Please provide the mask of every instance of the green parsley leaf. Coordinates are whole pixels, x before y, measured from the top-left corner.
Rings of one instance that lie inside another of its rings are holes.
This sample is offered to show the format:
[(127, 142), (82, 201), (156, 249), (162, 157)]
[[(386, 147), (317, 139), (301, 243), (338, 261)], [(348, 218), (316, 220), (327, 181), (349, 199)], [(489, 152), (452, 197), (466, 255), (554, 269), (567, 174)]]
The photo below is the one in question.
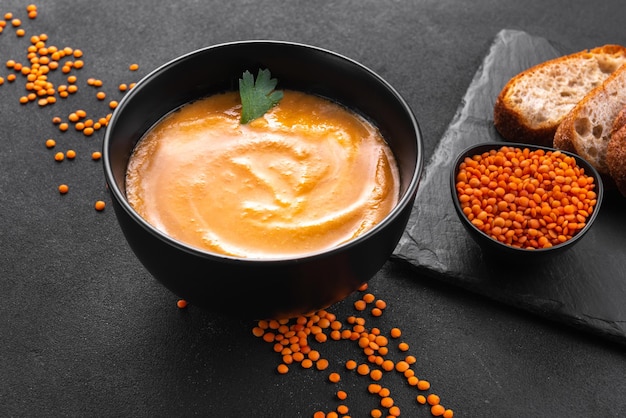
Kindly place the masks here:
[(240, 123), (245, 124), (262, 116), (280, 101), (283, 97), (283, 92), (279, 90), (274, 90), (277, 84), (277, 80), (271, 78), (271, 73), (268, 69), (263, 70), (259, 69), (257, 77), (255, 82), (253, 75), (248, 71), (244, 72), (242, 77), (239, 81), (239, 89), (242, 105), (242, 109)]

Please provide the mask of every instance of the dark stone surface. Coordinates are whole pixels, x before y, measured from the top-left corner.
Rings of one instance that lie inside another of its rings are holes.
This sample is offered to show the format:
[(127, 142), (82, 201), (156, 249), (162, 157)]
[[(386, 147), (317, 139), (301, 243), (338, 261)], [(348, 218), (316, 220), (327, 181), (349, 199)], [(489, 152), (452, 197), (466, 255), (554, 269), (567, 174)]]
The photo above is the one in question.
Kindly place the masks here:
[(544, 260), (532, 260), (521, 262), (505, 259), (501, 255), (486, 254), (478, 248), (463, 228), (451, 205), (449, 189), (449, 172), (452, 160), (468, 146), (478, 143), (503, 140), (493, 128), (493, 108), (496, 96), (511, 77), (532, 65), (565, 54), (546, 40), (518, 31), (501, 31), (471, 84), (455, 118), (441, 140), (421, 183), (412, 217), (396, 255), (421, 271), (432, 274), (434, 278), (457, 285), (503, 302), (622, 343), (626, 343), (626, 258), (619, 255), (626, 254), (626, 219), (623, 215), (626, 205), (626, 200), (613, 189), (607, 192), (599, 210), (598, 218), (589, 232), (571, 249)]
[[(135, 81), (168, 60), (206, 45), (242, 39), (281, 39), (312, 44), (340, 52), (372, 68), (398, 89), (415, 111), (424, 133), (427, 161), (435, 155), (477, 71), (502, 28), (521, 30), (574, 51), (607, 43), (626, 43), (621, 1), (590, 2), (479, 0), (475, 2), (359, 0), (313, 2), (234, 1), (224, 2), (185, 0), (166, 2), (112, 0), (94, 1), (47, 0), (40, 3), (37, 20), (26, 19), (24, 1), (2, 0), (0, 13), (12, 12), (22, 19), (27, 36), (18, 39), (9, 24), (0, 35), (0, 63), (12, 58), (25, 63), (30, 35), (47, 33), (50, 45), (75, 47), (84, 51), (85, 67), (78, 71), (80, 92), (51, 106), (19, 105), (18, 98), (25, 93), (23, 77), (0, 88), (0, 417), (64, 416), (146, 416), (311, 417), (316, 410), (331, 411), (339, 403), (334, 396), (338, 387), (347, 391), (352, 417), (366, 417), (379, 401), (365, 390), (370, 379), (345, 371), (345, 360), (367, 361), (356, 345), (347, 341), (313, 344), (331, 364), (325, 372), (294, 367), (285, 377), (274, 373), (280, 357), (265, 343), (251, 335), (253, 323), (193, 308), (177, 310), (176, 298), (148, 275), (125, 243), (112, 211), (96, 212), (92, 203), (100, 198), (108, 202), (100, 163), (88, 157), (101, 146), (102, 132), (87, 138), (73, 131), (61, 134), (50, 120), (81, 108), (96, 118), (110, 111), (85, 81), (89, 76), (101, 79), (110, 98), (120, 99), (117, 84)], [(626, 415), (625, 346), (560, 323), (549, 300), (543, 317), (509, 305), (507, 298), (470, 292), (397, 259), (388, 262), (370, 283), (370, 291), (389, 304), (382, 317), (373, 319), (366, 311), (367, 324), (384, 332), (398, 325), (417, 362), (412, 367), (420, 378), (428, 379), (445, 406), (455, 410), (455, 417), (617, 417)], [(417, 391), (394, 372), (382, 379), (406, 417), (430, 417), (429, 409), (414, 402)], [(356, 294), (328, 309), (342, 320), (355, 313), (353, 303), (360, 295)], [(54, 162), (53, 153), (73, 148), (79, 153), (75, 161)], [(342, 383), (333, 386), (326, 379), (329, 371), (342, 372)], [(58, 141), (55, 151), (46, 149), (43, 142), (51, 136)], [(67, 182), (71, 192), (61, 197), (55, 188)], [(65, 79), (58, 71), (49, 77), (58, 85)], [(560, 295), (580, 290), (565, 288), (569, 280), (563, 280)], [(393, 340), (389, 356), (401, 358)], [(608, 227), (607, 231), (623, 239), (623, 231)], [(129, 72), (129, 64), (140, 63), (139, 72)], [(609, 268), (624, 255), (614, 254)], [(479, 284), (496, 279), (480, 276)], [(472, 264), (472, 274), (484, 271)], [(1, 65), (0, 76), (11, 72)]]

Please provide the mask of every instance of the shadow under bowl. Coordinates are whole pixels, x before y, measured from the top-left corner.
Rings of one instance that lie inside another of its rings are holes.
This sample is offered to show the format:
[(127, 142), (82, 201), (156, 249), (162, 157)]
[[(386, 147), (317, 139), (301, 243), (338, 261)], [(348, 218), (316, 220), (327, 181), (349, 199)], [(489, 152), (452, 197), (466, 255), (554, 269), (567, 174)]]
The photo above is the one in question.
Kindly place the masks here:
[[(158, 68), (138, 82), (122, 99), (113, 114), (106, 131), (103, 147), (104, 172), (118, 222), (131, 249), (150, 274), (177, 296), (205, 309), (257, 319), (291, 317), (324, 308), (343, 299), (376, 274), (392, 253), (400, 239), (410, 216), (423, 166), (423, 146), (419, 125), (409, 106), (394, 88), (370, 69), (342, 55), (313, 46), (281, 41), (253, 40), (215, 45), (186, 54)], [(400, 176), (400, 194), (398, 203), (383, 221), (364, 234), (340, 246), (301, 257), (269, 259), (250, 259), (231, 257), (203, 251), (171, 238), (149, 224), (134, 210), (126, 199), (125, 179), (128, 162), (134, 147), (147, 131), (165, 115), (187, 103), (218, 92), (238, 90), (238, 81), (244, 70), (256, 74), (259, 69), (269, 69), (278, 82), (277, 88), (298, 90), (328, 98), (364, 116), (378, 127), (396, 157)]]
[[(604, 188), (601, 177), (597, 171), (588, 161), (577, 155), (569, 152), (548, 147), (521, 143), (499, 142), (486, 142), (471, 146), (459, 153), (451, 166), (450, 175), (450, 189), (454, 208), (461, 222), (469, 234), (487, 255), (498, 257), (500, 261), (527, 261), (542, 258), (563, 252), (571, 248), (582, 239), (592, 226), (599, 212), (604, 193)], [(499, 149), (504, 146), (531, 150), (558, 151), (574, 158), (578, 167), (583, 168), (586, 175), (592, 177), (595, 183), (596, 203), (591, 213), (586, 220), (585, 226), (574, 234), (571, 238), (564, 242), (548, 248), (526, 249), (517, 247), (498, 241), (476, 227), (463, 212), (456, 188), (456, 181), (460, 168), (460, 164), (468, 157)]]

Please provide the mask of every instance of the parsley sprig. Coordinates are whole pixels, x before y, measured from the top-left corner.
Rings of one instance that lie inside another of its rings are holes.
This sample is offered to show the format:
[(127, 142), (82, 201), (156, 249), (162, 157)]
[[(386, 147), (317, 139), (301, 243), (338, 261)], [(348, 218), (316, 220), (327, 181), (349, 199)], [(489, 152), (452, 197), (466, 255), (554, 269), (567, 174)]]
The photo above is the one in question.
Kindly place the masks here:
[(242, 105), (242, 109), (240, 123), (245, 124), (262, 116), (280, 101), (283, 97), (283, 92), (279, 90), (275, 90), (277, 83), (277, 79), (272, 79), (270, 71), (266, 69), (259, 69), (256, 80), (250, 72), (246, 70), (243, 75), (239, 80), (239, 91)]

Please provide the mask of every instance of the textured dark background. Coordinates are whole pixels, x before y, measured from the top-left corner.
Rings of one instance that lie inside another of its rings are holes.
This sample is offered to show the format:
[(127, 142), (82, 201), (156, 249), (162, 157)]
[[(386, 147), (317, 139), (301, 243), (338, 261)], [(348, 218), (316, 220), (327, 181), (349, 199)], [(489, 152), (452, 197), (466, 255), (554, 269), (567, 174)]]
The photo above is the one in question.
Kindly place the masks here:
[[(317, 409), (329, 411), (338, 404), (325, 373), (297, 368), (284, 377), (274, 372), (279, 359), (269, 346), (251, 335), (253, 323), (195, 309), (177, 310), (175, 297), (154, 281), (136, 260), (125, 243), (110, 209), (96, 213), (92, 202), (107, 198), (100, 164), (86, 157), (101, 146), (102, 131), (89, 139), (72, 132), (61, 135), (49, 120), (82, 107), (94, 116), (108, 112), (94, 97), (95, 91), (84, 84), (86, 77), (102, 78), (110, 98), (121, 96), (114, 89), (119, 83), (133, 81), (178, 55), (215, 43), (256, 38), (297, 41), (327, 48), (354, 58), (382, 75), (408, 100), (422, 126), (427, 161), (434, 152), (494, 38), (505, 27), (547, 38), (574, 51), (607, 43), (625, 44), (622, 1), (585, 2), (503, 1), (240, 1), (91, 1), (47, 0), (39, 3), (39, 17), (32, 22), (25, 17), (26, 1), (2, 0), (0, 14), (12, 12), (22, 19), (27, 36), (19, 39), (9, 27), (0, 36), (0, 75), (9, 73), (3, 63), (9, 59), (24, 61), (30, 35), (48, 33), (49, 44), (83, 49), (85, 66), (78, 74), (83, 83), (75, 97), (44, 109), (17, 103), (25, 85), (23, 79), (0, 87), (0, 416), (150, 416), (311, 417)], [(419, 376), (429, 380), (445, 405), (455, 410), (456, 417), (617, 417), (626, 415), (626, 350), (620, 345), (417, 274), (402, 262), (392, 261), (369, 283), (373, 293), (389, 303), (384, 316), (371, 322), (384, 331), (398, 325), (418, 361), (413, 367)], [(354, 344), (328, 343), (319, 348), (334, 370), (342, 371), (352, 417), (365, 417), (378, 401), (366, 392), (367, 379), (344, 373), (343, 362), (349, 358), (363, 360)], [(384, 378), (404, 416), (429, 417), (428, 409), (415, 403), (416, 391), (393, 374)], [(57, 164), (43, 144), (48, 137), (57, 139), (59, 149), (76, 148), (77, 159)], [(330, 308), (341, 319), (353, 313), (354, 296)], [(70, 184), (70, 194), (61, 197), (55, 189), (62, 181)], [(141, 64), (138, 73), (128, 71), (129, 63)]]

